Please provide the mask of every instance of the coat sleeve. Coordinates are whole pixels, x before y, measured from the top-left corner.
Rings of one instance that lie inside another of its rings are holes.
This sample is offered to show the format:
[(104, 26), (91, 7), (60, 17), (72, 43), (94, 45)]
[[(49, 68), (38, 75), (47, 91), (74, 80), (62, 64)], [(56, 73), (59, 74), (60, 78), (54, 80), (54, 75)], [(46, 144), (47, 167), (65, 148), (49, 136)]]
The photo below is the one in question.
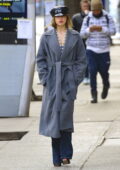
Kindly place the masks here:
[(77, 52), (76, 59), (74, 67), (75, 77), (77, 85), (79, 85), (82, 81), (84, 78), (85, 72), (87, 65), (87, 61), (85, 48), (82, 40), (78, 34), (79, 38), (77, 46)]
[(48, 70), (47, 59), (47, 55), (45, 49), (45, 39), (44, 34), (41, 38), (40, 45), (38, 51), (38, 53), (36, 59), (37, 65), (37, 69), (39, 77), (41, 84), (45, 86), (46, 85)]

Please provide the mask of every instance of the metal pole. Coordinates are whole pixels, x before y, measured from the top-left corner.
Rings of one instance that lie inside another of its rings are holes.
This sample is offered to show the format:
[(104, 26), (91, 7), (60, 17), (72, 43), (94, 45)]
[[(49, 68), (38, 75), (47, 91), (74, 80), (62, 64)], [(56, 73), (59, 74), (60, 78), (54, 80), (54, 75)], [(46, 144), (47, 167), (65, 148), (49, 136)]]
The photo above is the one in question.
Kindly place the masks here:
[(23, 81), (23, 84), (21, 94), (20, 100), (19, 111), (18, 115), (21, 116), (29, 116), (30, 99), (31, 97), (32, 88), (33, 80), (35, 65), (35, 43), (36, 45), (35, 40), (35, 1), (33, 0), (29, 0), (28, 7), (28, 19), (32, 20), (32, 39), (30, 39), (28, 40), (28, 44), (27, 48), (26, 57), (24, 73), (24, 77), (25, 77)]
[(120, 0), (119, 0), (118, 5), (118, 33), (120, 33)]

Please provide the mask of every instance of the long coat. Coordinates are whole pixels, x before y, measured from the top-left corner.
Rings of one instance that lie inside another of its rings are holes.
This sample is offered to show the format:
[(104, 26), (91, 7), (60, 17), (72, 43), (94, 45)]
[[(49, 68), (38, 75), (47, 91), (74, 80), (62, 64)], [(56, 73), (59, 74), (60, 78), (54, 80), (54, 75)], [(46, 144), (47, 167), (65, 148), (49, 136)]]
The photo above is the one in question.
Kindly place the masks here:
[(43, 34), (38, 52), (37, 59), (37, 65), (39, 77), (44, 87), (43, 90), (43, 97), (41, 113), (40, 124), (40, 134), (47, 136), (49, 136), (55, 138), (59, 138), (60, 136), (60, 131), (64, 130), (67, 131), (73, 132), (74, 128), (73, 127), (73, 117), (74, 101), (76, 98), (77, 88), (83, 79), (86, 66), (86, 58), (84, 46), (82, 41), (78, 33), (75, 31), (68, 29), (67, 31), (67, 35), (65, 44), (62, 55), (61, 56), (61, 52), (56, 33), (55, 29), (53, 29)]

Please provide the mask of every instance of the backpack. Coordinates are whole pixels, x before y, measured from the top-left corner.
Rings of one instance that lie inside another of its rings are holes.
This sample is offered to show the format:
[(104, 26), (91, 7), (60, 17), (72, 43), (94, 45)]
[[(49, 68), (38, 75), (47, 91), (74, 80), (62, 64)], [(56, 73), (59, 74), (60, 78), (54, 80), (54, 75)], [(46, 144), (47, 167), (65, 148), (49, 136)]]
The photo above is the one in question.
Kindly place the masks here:
[[(107, 23), (108, 26), (109, 24), (109, 20), (108, 15), (104, 15), (106, 19)], [(87, 26), (89, 26), (90, 18), (88, 15), (87, 22)]]

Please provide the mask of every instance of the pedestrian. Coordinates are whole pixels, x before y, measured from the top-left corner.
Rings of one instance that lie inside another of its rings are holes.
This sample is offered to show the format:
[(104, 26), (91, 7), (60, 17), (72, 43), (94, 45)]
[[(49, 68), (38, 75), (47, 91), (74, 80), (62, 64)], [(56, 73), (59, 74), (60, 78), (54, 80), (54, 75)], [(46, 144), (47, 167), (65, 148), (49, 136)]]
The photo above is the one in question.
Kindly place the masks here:
[(73, 120), (74, 101), (76, 98), (77, 88), (83, 79), (86, 66), (86, 58), (84, 46), (79, 34), (79, 33), (71, 29), (71, 21), (68, 15), (68, 8), (64, 6), (58, 6), (53, 8), (50, 12), (52, 16), (52, 23), (53, 29), (46, 32), (42, 35), (40, 46), (38, 51), (37, 60), (38, 73), (42, 84), (44, 88), (43, 93), (43, 99), (41, 112), (40, 127), (40, 134), (46, 136), (51, 137), (52, 141), (53, 164), (58, 167), (62, 164), (69, 164), (73, 154), (72, 139), (72, 132), (74, 131)]
[(101, 98), (104, 99), (107, 97), (109, 88), (110, 88), (109, 76), (110, 58), (110, 36), (115, 34), (116, 33), (115, 24), (111, 16), (104, 10), (103, 9), (103, 5), (101, 0), (92, 0), (91, 3), (91, 11), (88, 15), (84, 20), (82, 26), (80, 35), (84, 38), (86, 39), (87, 51), (88, 62), (90, 75), (90, 80), (91, 92), (92, 98), (91, 103), (97, 103), (97, 73), (99, 72), (102, 79), (103, 89), (101, 94)]
[(81, 0), (80, 3), (80, 12), (73, 15), (72, 19), (73, 25), (73, 29), (79, 32), (80, 32), (84, 17), (87, 16), (90, 10), (90, 4), (89, 0)]
[[(87, 16), (90, 10), (90, 1), (88, 0), (81, 0), (80, 3), (80, 12), (74, 15), (73, 15), (72, 19), (73, 25), (73, 29), (79, 32), (80, 32), (83, 21), (83, 20), (85, 17), (86, 16)], [(84, 79), (83, 82), (83, 84), (87, 85), (90, 84), (89, 72), (88, 67), (89, 66), (87, 66)], [(86, 48), (85, 40), (86, 41), (84, 38), (83, 41)]]

